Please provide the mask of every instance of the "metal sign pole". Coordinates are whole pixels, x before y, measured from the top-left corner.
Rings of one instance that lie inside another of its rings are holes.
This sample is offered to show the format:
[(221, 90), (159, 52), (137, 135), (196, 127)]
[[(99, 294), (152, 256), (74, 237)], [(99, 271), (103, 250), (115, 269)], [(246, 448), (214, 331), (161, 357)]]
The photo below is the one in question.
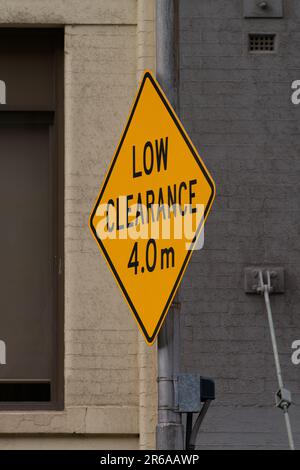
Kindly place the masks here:
[[(181, 420), (181, 416), (176, 409), (175, 383), (179, 370), (180, 349), (179, 345), (180, 331), (180, 323), (179, 310), (174, 303), (172, 309), (167, 316), (158, 338), (158, 422), (156, 431), (157, 449), (162, 450), (180, 450), (184, 449), (184, 429)], [(157, 59), (157, 67), (156, 72), (158, 80), (165, 92), (169, 100), (176, 111), (178, 107), (178, 61), (177, 57), (178, 53), (178, 0), (156, 0), (156, 22), (157, 28), (156, 35), (157, 51), (156, 55)]]

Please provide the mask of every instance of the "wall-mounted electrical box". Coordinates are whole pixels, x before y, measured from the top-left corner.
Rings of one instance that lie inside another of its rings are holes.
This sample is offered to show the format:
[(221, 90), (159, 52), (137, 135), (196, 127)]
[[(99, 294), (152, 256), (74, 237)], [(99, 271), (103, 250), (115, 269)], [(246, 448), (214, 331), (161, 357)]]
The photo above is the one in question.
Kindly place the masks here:
[(215, 385), (214, 380), (209, 378), (203, 377), (198, 374), (180, 374), (178, 377), (177, 387), (177, 391), (179, 412), (184, 413), (199, 413), (201, 410), (201, 404), (205, 402), (215, 400)]

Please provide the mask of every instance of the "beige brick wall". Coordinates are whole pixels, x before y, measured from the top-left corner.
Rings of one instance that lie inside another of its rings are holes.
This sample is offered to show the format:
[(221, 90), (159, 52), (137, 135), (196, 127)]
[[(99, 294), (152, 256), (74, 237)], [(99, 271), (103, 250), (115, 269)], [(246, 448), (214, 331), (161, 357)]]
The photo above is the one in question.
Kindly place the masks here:
[[(65, 164), (65, 410), (61, 412), (1, 412), (0, 433), (7, 434), (0, 439), (0, 446), (7, 448), (45, 448), (49, 446), (64, 447), (132, 448), (136, 447), (153, 448), (156, 406), (156, 351), (145, 346), (124, 300), (88, 228), (89, 214), (125, 124), (137, 86), (137, 80), (144, 68), (154, 68), (154, 0), (51, 0), (0, 0), (1, 23), (6, 24), (61, 24), (65, 26), (65, 121), (66, 129)], [(78, 434), (77, 440), (72, 440), (67, 434)], [(51, 437), (52, 433), (61, 435), (61, 439)], [(14, 437), (14, 433), (22, 434), (22, 437)], [(45, 436), (37, 438), (35, 433)]]
[(137, 331), (117, 286), (88, 229), (89, 214), (119, 139), (135, 90), (136, 58), (136, 26), (70, 26), (66, 28), (66, 103), (68, 111), (66, 133), (66, 191), (65, 195), (66, 229), (65, 240), (66, 262), (66, 405), (74, 406), (85, 405), (108, 406), (108, 405), (138, 407), (138, 390), (136, 384), (138, 379), (137, 356)]

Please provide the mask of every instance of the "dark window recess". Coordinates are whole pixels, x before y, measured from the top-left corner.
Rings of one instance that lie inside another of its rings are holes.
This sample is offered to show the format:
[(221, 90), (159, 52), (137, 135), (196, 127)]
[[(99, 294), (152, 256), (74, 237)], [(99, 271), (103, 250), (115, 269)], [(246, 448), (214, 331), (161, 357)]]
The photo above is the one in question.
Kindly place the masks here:
[(64, 396), (63, 335), (64, 330), (63, 321), (64, 290), (63, 285), (63, 241), (64, 237), (63, 186), (64, 111), (63, 107), (64, 33), (63, 29), (0, 28), (0, 82), (5, 83), (5, 98), (0, 105), (0, 207), (1, 219), (0, 242), (0, 385), (0, 410), (19, 410), (62, 409)]
[(35, 382), (33, 383), (0, 383), (0, 401), (5, 402), (51, 402), (51, 383), (41, 383)]
[(249, 51), (252, 52), (274, 52), (275, 50), (275, 38), (276, 38), (275, 34), (250, 34), (249, 37)]

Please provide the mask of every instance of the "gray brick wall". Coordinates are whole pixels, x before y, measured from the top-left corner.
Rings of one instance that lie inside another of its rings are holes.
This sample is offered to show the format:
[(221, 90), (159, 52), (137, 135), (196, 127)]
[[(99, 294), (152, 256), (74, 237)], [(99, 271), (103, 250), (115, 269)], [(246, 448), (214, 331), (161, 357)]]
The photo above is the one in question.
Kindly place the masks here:
[[(297, 445), (300, 449), (300, 368), (291, 364), (291, 343), (300, 337), (300, 108), (291, 104), (291, 82), (300, 78), (300, 1), (286, 0), (284, 19), (244, 19), (242, 13), (242, 0), (180, 0), (180, 110), (182, 121), (212, 174), (217, 186), (217, 197), (211, 214), (206, 225), (204, 250), (194, 254), (181, 288), (182, 310), (182, 370), (190, 372), (196, 371), (216, 378), (217, 400), (208, 415), (198, 442), (198, 448), (248, 449), (287, 448), (287, 441), (283, 417), (280, 411), (274, 408), (274, 394), (277, 389), (275, 370), (263, 298), (244, 295), (243, 288), (243, 268), (253, 264), (276, 264), (286, 268), (287, 282), (285, 295), (272, 298), (273, 310), (286, 385), (292, 390), (295, 404), (291, 411)], [(278, 48), (276, 53), (252, 54), (248, 52), (248, 35), (251, 31), (277, 33)]]

